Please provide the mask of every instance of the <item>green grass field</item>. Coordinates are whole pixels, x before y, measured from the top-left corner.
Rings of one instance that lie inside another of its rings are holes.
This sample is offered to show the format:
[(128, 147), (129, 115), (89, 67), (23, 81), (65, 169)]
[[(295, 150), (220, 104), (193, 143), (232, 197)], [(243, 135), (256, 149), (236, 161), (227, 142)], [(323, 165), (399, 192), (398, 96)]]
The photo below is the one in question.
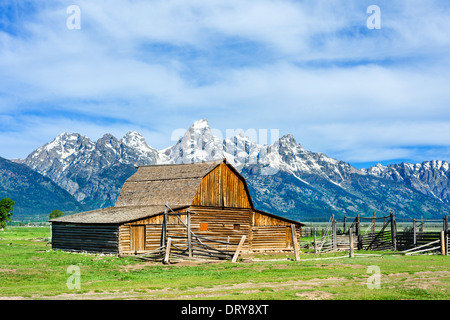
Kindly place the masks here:
[[(285, 254), (246, 256), (239, 263), (209, 261), (205, 262), (179, 261), (170, 265), (136, 260), (132, 257), (120, 258), (115, 256), (60, 252), (51, 250), (49, 227), (10, 227), (0, 233), (0, 299), (182, 299), (186, 300), (203, 299), (251, 300), (338, 299), (354, 300), (369, 299), (383, 300), (388, 299), (448, 300), (450, 296), (450, 257), (438, 255), (401, 256), (387, 252), (381, 256), (347, 257), (345, 252), (318, 255), (302, 252), (300, 262), (287, 260), (294, 257)], [(73, 274), (68, 272), (69, 266), (78, 266), (80, 273), (80, 287), (75, 289), (70, 286)], [(310, 259), (340, 257), (336, 259), (316, 260)], [(379, 276), (369, 270), (380, 270)], [(248, 260), (248, 258), (258, 258), (257, 262)], [(358, 252), (377, 254), (381, 252)]]

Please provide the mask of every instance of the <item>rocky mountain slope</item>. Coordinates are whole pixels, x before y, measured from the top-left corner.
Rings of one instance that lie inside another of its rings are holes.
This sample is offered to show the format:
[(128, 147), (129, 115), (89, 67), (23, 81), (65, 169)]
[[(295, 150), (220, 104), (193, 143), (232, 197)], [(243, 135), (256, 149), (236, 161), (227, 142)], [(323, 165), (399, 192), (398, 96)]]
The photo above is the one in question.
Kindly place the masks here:
[(450, 164), (445, 161), (425, 161), (425, 162), (414, 164), (404, 163), (385, 166), (378, 165), (362, 171), (368, 174), (390, 180), (401, 182), (424, 194), (434, 198), (443, 202), (443, 203), (450, 204)]
[(450, 212), (449, 197), (449, 164), (444, 161), (435, 161), (418, 165), (402, 164), (385, 167), (380, 166), (359, 170), (344, 162), (329, 157), (323, 154), (306, 150), (290, 135), (283, 136), (271, 144), (260, 145), (241, 134), (222, 140), (215, 136), (206, 120), (199, 120), (192, 125), (174, 145), (162, 150), (156, 150), (148, 145), (140, 134), (132, 131), (119, 140), (107, 133), (95, 143), (80, 134), (63, 134), (33, 152), (23, 162), (34, 170), (50, 178), (84, 204), (92, 208), (104, 207), (113, 205), (125, 180), (136, 171), (135, 166), (168, 163), (188, 163), (225, 158), (240, 170), (247, 180), (256, 206), (264, 210), (295, 219), (326, 219), (331, 214), (354, 216), (358, 214), (372, 215), (374, 211), (385, 214), (392, 210), (400, 217), (439, 217)]
[(136, 132), (129, 132), (120, 141), (110, 134), (106, 134), (95, 143), (88, 138), (77, 133), (70, 134), (64, 133), (55, 138), (52, 142), (48, 143), (34, 151), (25, 159), (24, 163), (34, 170), (51, 179), (61, 187), (66, 190), (78, 200), (92, 208), (105, 207), (114, 205), (116, 199), (125, 180), (136, 171), (135, 166), (153, 164), (157, 162), (158, 151), (148, 146), (143, 137)]

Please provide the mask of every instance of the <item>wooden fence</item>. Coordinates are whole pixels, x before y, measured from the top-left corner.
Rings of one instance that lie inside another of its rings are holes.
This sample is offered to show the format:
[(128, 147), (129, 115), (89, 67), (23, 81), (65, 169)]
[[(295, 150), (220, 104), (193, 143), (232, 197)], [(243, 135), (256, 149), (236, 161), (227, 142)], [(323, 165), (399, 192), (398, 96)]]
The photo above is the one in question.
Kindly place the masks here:
[(418, 233), (414, 235), (413, 232), (407, 232), (399, 232), (397, 237), (398, 249), (401, 250), (405, 250), (413, 248), (419, 246), (423, 245), (432, 241), (440, 240), (440, 232), (434, 232)]
[[(315, 252), (326, 252), (340, 250), (349, 250), (350, 246), (350, 241), (348, 235), (352, 233), (353, 245), (360, 250), (407, 250), (426, 245), (430, 243), (443, 243), (435, 250), (440, 250), (448, 254), (449, 233), (448, 226), (448, 215), (439, 220), (420, 220), (413, 220), (413, 227), (400, 232), (397, 229), (397, 225), (394, 212), (378, 218), (375, 213), (372, 217), (362, 217), (358, 216), (351, 219), (344, 217), (342, 229), (337, 229), (338, 223), (332, 214), (326, 228), (321, 230), (318, 238), (317, 231), (311, 228), (310, 232), (314, 237), (314, 244)], [(424, 231), (424, 225), (428, 222), (442, 222), (443, 226), (442, 230), (438, 232)], [(365, 225), (366, 229), (362, 228), (362, 221), (366, 221)]]
[[(170, 257), (195, 258), (230, 259), (235, 262), (245, 240), (244, 235), (239, 243), (234, 243), (230, 242), (229, 238), (225, 241), (210, 238), (203, 236), (197, 235), (191, 230), (190, 215), (191, 213), (188, 209), (186, 212), (176, 213), (166, 204), (161, 235), (160, 247), (137, 258), (144, 260), (160, 260), (166, 263), (170, 263)], [(177, 227), (169, 228), (167, 223), (169, 215), (175, 216), (181, 224)], [(181, 219), (180, 215), (186, 215), (186, 222)]]
[[(409, 250), (414, 248), (421, 247), (431, 242), (435, 242), (440, 241), (443, 233), (446, 252), (448, 252), (448, 239), (449, 235), (448, 222), (448, 216), (446, 216), (442, 219), (429, 219), (413, 220), (413, 226), (410, 228), (405, 228), (405, 230), (401, 232), (398, 232), (397, 238), (398, 250)], [(429, 223), (442, 223), (442, 227), (441, 231), (425, 231)]]

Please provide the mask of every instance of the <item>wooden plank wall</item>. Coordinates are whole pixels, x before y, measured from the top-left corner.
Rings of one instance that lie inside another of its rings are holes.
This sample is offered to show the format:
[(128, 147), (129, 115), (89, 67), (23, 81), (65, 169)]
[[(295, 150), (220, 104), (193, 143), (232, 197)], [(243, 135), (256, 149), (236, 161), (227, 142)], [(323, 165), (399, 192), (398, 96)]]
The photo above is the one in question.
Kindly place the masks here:
[(111, 253), (115, 254), (118, 253), (118, 225), (96, 224), (74, 224), (52, 223), (52, 249), (58, 249), (68, 251)]
[[(191, 229), (196, 235), (206, 237), (213, 240), (217, 240), (226, 242), (229, 238), (229, 242), (238, 244), (243, 234), (247, 236), (247, 240), (244, 244), (243, 250), (249, 250), (251, 221), (252, 213), (250, 209), (223, 209), (199, 207), (191, 207)], [(131, 249), (131, 240), (130, 227), (133, 225), (145, 225), (146, 229), (145, 250), (150, 251), (156, 249), (160, 246), (163, 218), (162, 214), (151, 218), (122, 225), (119, 229), (120, 249), (120, 255), (134, 254)], [(174, 216), (169, 215), (167, 228), (168, 236), (187, 236), (187, 231), (183, 224)], [(227, 249), (227, 245), (201, 239), (202, 242), (212, 247), (223, 250)], [(187, 240), (173, 237), (173, 244), (181, 248), (187, 248)], [(207, 231), (201, 231), (200, 227), (201, 223), (207, 223)], [(181, 219), (186, 223), (186, 215), (180, 215)], [(228, 246), (228, 250), (234, 250), (236, 246)]]
[[(201, 207), (190, 207), (191, 213), (191, 229), (196, 235), (206, 237), (213, 240), (226, 241), (237, 244), (240, 240), (242, 235), (246, 235), (246, 240), (244, 244), (243, 251), (255, 250), (262, 251), (292, 250), (292, 237), (290, 229), (290, 222), (256, 212), (249, 209)], [(120, 253), (125, 255), (130, 254), (134, 254), (131, 249), (131, 240), (130, 227), (133, 225), (145, 225), (145, 250), (150, 251), (156, 249), (160, 246), (163, 218), (163, 214), (154, 217), (130, 223), (120, 226), (119, 230), (120, 248)], [(168, 236), (172, 236), (174, 245), (182, 249), (187, 248), (187, 240), (176, 238), (179, 237), (187, 236), (187, 231), (183, 224), (173, 215), (168, 215)], [(234, 250), (236, 246), (230, 246), (202, 239), (201, 241), (210, 246), (222, 250)], [(296, 235), (299, 244), (301, 231), (299, 226), (296, 226)], [(200, 224), (207, 224), (207, 231), (200, 231)], [(186, 214), (179, 217), (186, 223)], [(183, 212), (186, 210), (178, 210)]]
[(231, 208), (251, 208), (249, 197), (244, 182), (224, 163), (218, 166), (207, 175), (202, 180), (192, 203), (193, 206), (206, 206), (222, 208), (226, 207)]
[[(145, 247), (143, 252), (147, 252), (156, 249), (160, 247), (161, 235), (164, 214), (161, 214), (156, 216), (121, 225), (119, 228), (119, 251), (121, 255), (135, 254), (132, 249), (133, 244), (131, 242), (131, 226), (145, 226)], [(186, 232), (184, 227), (180, 221), (173, 215), (168, 215), (168, 229), (169, 231), (175, 228), (181, 228)], [(180, 216), (183, 221), (186, 222), (186, 216)], [(186, 210), (174, 210), (174, 212), (181, 212)], [(175, 245), (176, 241), (174, 241)]]
[(288, 247), (288, 242), (292, 244), (292, 237), (288, 238), (288, 235), (290, 231), (290, 227), (282, 226), (259, 226), (257, 227), (253, 227), (252, 249), (264, 251), (269, 250), (277, 250), (292, 249), (292, 245)]
[(276, 217), (274, 217), (257, 212), (254, 212), (253, 221), (253, 225), (256, 226), (290, 226), (292, 222), (285, 221)]
[[(224, 209), (197, 207), (192, 207), (191, 211), (196, 213), (191, 215), (191, 230), (197, 235), (204, 236), (216, 240), (223, 241), (227, 241), (228, 237), (230, 242), (238, 244), (243, 235), (246, 235), (247, 239), (245, 242), (242, 250), (247, 251), (249, 250), (252, 211), (249, 209), (238, 209), (228, 208)], [(222, 250), (226, 249), (226, 245), (206, 241), (204, 243), (218, 249)], [(208, 223), (208, 231), (200, 231), (200, 223)], [(235, 250), (237, 246), (228, 246), (228, 250)]]
[[(293, 248), (293, 244), (292, 235), (290, 227), (291, 223), (275, 217), (263, 214), (258, 212), (254, 212), (253, 217), (252, 240), (252, 249), (256, 251), (261, 250), (261, 251), (292, 250)], [(300, 243), (301, 235), (301, 230), (300, 226), (296, 226), (296, 233), (297, 243)]]

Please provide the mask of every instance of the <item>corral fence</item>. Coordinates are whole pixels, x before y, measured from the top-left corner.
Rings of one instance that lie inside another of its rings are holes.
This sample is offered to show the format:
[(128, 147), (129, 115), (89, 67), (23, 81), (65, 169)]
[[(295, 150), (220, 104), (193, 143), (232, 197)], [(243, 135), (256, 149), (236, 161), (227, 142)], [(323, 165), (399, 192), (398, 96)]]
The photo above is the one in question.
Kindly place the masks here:
[[(409, 250), (420, 247), (426, 247), (427, 244), (439, 242), (443, 236), (444, 237), (445, 249), (446, 254), (448, 254), (449, 233), (448, 218), (450, 216), (446, 216), (441, 219), (425, 219), (421, 218), (420, 220), (413, 219), (412, 226), (406, 227), (402, 231), (397, 233), (397, 244), (398, 250)], [(436, 228), (436, 225), (440, 225), (440, 228)], [(438, 245), (434, 247), (440, 247)], [(441, 248), (435, 248), (438, 250)]]
[[(245, 234), (238, 243), (231, 243), (229, 237), (226, 241), (222, 241), (195, 234), (191, 229), (191, 221), (190, 217), (192, 213), (188, 208), (186, 212), (174, 212), (170, 206), (166, 204), (163, 218), (160, 247), (137, 257), (142, 260), (161, 261), (165, 263), (170, 263), (171, 257), (178, 257), (188, 259), (208, 258), (224, 260), (231, 259), (234, 263), (239, 255), (246, 237)], [(180, 223), (180, 228), (169, 229), (168, 219), (169, 215), (175, 217)], [(180, 217), (185, 216), (185, 221)]]
[(337, 221), (332, 214), (325, 228), (315, 228), (311, 227), (302, 233), (303, 237), (309, 230), (309, 235), (314, 237), (313, 245), (316, 252), (325, 252), (343, 250), (349, 250), (351, 241), (353, 246), (359, 250), (385, 250), (404, 251), (410, 254), (415, 252), (438, 251), (444, 254), (448, 255), (449, 240), (448, 215), (441, 219), (426, 219), (414, 220), (412, 222), (402, 222), (401, 225), (406, 226), (402, 231), (397, 231), (399, 230), (394, 212), (387, 215), (377, 217), (375, 212), (372, 217), (361, 217), (360, 215), (350, 218), (345, 215), (342, 221)]

